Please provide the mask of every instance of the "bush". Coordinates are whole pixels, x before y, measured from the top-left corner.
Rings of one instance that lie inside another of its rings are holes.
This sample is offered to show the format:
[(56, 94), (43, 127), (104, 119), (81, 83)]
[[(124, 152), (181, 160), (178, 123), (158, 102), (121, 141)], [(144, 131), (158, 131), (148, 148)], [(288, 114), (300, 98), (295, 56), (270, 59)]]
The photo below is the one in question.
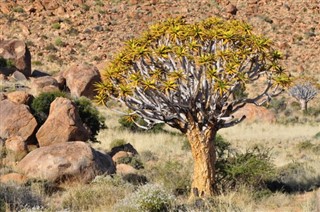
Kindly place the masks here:
[(314, 146), (315, 145), (310, 142), (312, 141), (302, 141), (304, 142), (300, 142), (297, 146), (297, 148), (301, 151), (305, 150), (309, 150), (313, 148)]
[(115, 211), (145, 211), (152, 212), (169, 211), (171, 205), (174, 199), (174, 197), (163, 189), (160, 186), (151, 184), (147, 184), (147, 185), (142, 186), (135, 192), (128, 196), (120, 202), (114, 206)]
[[(73, 100), (78, 110), (81, 119), (85, 126), (90, 132), (90, 139), (95, 142), (97, 141), (95, 137), (98, 134), (99, 130), (105, 128), (105, 122), (104, 124), (105, 119), (99, 112), (92, 104), (90, 100), (84, 97), (80, 97), (80, 98)], [(42, 93), (37, 97), (33, 100), (30, 106), (31, 110), (37, 121), (40, 126), (45, 122), (48, 117), (51, 103), (58, 97), (63, 97), (68, 98), (67, 94), (59, 91), (54, 92), (48, 92)]]
[(164, 124), (157, 124), (153, 126), (150, 130), (146, 130), (138, 126), (139, 125), (143, 127), (147, 127), (147, 122), (146, 122), (140, 117), (136, 115), (125, 115), (121, 117), (120, 118), (118, 121), (121, 126), (123, 129), (127, 129), (133, 132), (147, 132), (145, 131), (157, 133), (163, 129)]
[(136, 169), (142, 169), (144, 168), (143, 164), (140, 159), (139, 157), (135, 156), (131, 157), (129, 156), (127, 157), (123, 157), (118, 159), (117, 163), (122, 164), (127, 164), (135, 168)]
[[(265, 187), (265, 183), (270, 179), (275, 176), (275, 170), (274, 166), (271, 162), (270, 157), (270, 150), (268, 149), (263, 150), (262, 148), (257, 146), (251, 149), (249, 149), (244, 153), (239, 153), (232, 149), (230, 143), (224, 140), (224, 138), (220, 135), (218, 133), (215, 139), (216, 154), (217, 158), (215, 166), (216, 170), (216, 191), (221, 192), (228, 189), (233, 189), (239, 186), (245, 185), (252, 186), (256, 188), (261, 188)], [(183, 145), (182, 148), (186, 150), (190, 150), (190, 143), (186, 140)]]
[(190, 163), (186, 162), (186, 164), (176, 160), (167, 160), (169, 161), (160, 162), (156, 164), (149, 168), (145, 171), (145, 175), (150, 179), (150, 181), (159, 183), (163, 185), (165, 189), (169, 190), (176, 195), (186, 195), (189, 193), (190, 189), (191, 181), (192, 169), (190, 169)]
[(273, 98), (270, 102), (268, 106), (268, 108), (272, 108), (275, 112), (276, 113), (278, 113), (285, 110), (287, 105), (286, 102), (287, 101), (283, 98), (279, 99)]
[(14, 66), (14, 61), (11, 59), (4, 59), (4, 58), (0, 56), (0, 67), (9, 68), (15, 67)]
[(255, 188), (264, 188), (267, 181), (272, 179), (275, 175), (275, 170), (274, 166), (270, 161), (270, 155), (269, 150), (263, 150), (259, 147), (255, 147), (247, 150), (245, 153), (236, 153), (234, 156), (230, 156), (225, 159), (219, 160), (220, 164), (220, 169), (217, 170), (218, 174), (220, 174), (221, 184), (221, 189), (232, 188), (236, 188), (243, 185), (251, 186)]
[(80, 98), (73, 100), (76, 105), (78, 109), (80, 117), (82, 121), (90, 130), (90, 139), (95, 142), (97, 141), (95, 137), (98, 133), (100, 130), (105, 128), (105, 119), (95, 107), (94, 107), (89, 99), (84, 97), (80, 97)]
[(34, 98), (30, 106), (31, 110), (39, 125), (42, 125), (46, 120), (49, 114), (50, 106), (53, 101), (58, 97), (65, 97), (67, 96), (66, 93), (60, 92), (61, 91), (56, 91), (54, 92), (49, 92), (41, 93), (38, 97)]

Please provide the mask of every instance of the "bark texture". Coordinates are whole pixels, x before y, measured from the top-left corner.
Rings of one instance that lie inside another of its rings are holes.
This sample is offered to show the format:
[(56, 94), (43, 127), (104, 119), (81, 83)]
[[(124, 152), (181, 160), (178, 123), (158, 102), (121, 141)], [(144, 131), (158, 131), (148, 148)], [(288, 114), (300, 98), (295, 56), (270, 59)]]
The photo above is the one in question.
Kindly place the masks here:
[(196, 126), (188, 130), (187, 135), (189, 141), (191, 146), (192, 155), (194, 160), (194, 166), (193, 179), (192, 184), (191, 197), (201, 197), (210, 196), (214, 195), (215, 175), (215, 165), (216, 157), (214, 141), (213, 141), (216, 134), (216, 130), (210, 129), (204, 131), (200, 131)]
[(302, 99), (300, 99), (300, 103), (301, 109), (304, 113), (305, 112), (307, 111), (307, 104), (308, 102), (306, 100)]

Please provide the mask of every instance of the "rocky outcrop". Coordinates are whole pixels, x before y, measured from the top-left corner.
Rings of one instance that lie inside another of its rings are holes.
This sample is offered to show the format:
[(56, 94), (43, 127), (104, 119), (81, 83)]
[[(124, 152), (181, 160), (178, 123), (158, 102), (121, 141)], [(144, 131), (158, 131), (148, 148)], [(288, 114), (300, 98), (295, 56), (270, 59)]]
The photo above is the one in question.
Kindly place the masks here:
[(58, 143), (72, 141), (85, 141), (90, 137), (87, 131), (84, 127), (75, 105), (68, 99), (62, 97), (58, 97), (51, 103), (50, 108), (49, 116), (45, 122), (40, 128), (36, 134), (36, 137), (40, 146), (46, 146)]
[(31, 152), (22, 160), (18, 163), (17, 168), (18, 170), (29, 178), (40, 179), (58, 183), (67, 181), (68, 182), (80, 182), (85, 183), (90, 181), (95, 178), (95, 176), (103, 174), (111, 174), (115, 173), (115, 167), (110, 157), (110, 156), (101, 153), (93, 149), (87, 144), (80, 141), (75, 142), (61, 143), (54, 145), (39, 148)]
[(124, 175), (129, 174), (133, 174), (137, 172), (137, 169), (136, 169), (131, 166), (127, 164), (117, 164), (116, 167), (117, 174), (121, 174)]
[(261, 107), (251, 104), (246, 104), (243, 108), (239, 109), (236, 113), (232, 114), (237, 118), (239, 118), (243, 116), (244, 114), (246, 117), (246, 119), (244, 121), (248, 123), (251, 122), (260, 122), (273, 123), (276, 121), (276, 117), (274, 113), (262, 106), (259, 106)]
[(12, 67), (1, 67), (7, 70), (4, 71), (8, 74), (10, 74), (14, 72), (14, 71), (18, 71), (22, 73), (28, 78), (31, 74), (31, 56), (30, 52), (25, 43), (21, 40), (17, 40), (13, 39), (15, 40), (0, 40), (0, 56), (11, 63), (13, 63), (9, 65)]
[(56, 79), (50, 76), (42, 76), (44, 77), (35, 78), (31, 78), (31, 93), (34, 93), (32, 94), (37, 95), (43, 92), (46, 92), (59, 91), (59, 84)]
[(5, 142), (5, 146), (7, 155), (6, 156), (7, 160), (14, 161), (19, 161), (28, 153), (27, 144), (23, 138), (19, 136), (15, 136), (8, 138)]
[(30, 112), (28, 106), (21, 104), (14, 103), (7, 99), (0, 101), (0, 137), (4, 139), (15, 136), (19, 136), (25, 141), (29, 142), (31, 137), (34, 133), (37, 126), (37, 122), (33, 116)]
[(24, 104), (28, 105), (32, 99), (32, 95), (31, 95), (25, 91), (14, 91), (12, 92), (6, 94), (6, 95), (9, 100), (18, 104)]
[(99, 71), (95, 66), (82, 64), (76, 64), (74, 65), (73, 65), (68, 69), (62, 73), (62, 75), (66, 80), (66, 85), (69, 89), (71, 94), (76, 97), (85, 96), (89, 98), (93, 98), (95, 94), (94, 89), (94, 83), (101, 81), (101, 79)]

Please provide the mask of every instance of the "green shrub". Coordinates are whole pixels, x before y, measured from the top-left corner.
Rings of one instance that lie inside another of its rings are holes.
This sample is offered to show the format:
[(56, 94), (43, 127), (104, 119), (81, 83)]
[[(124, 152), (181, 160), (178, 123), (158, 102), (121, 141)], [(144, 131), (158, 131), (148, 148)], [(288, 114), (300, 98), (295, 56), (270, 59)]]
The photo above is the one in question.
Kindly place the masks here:
[(66, 93), (60, 92), (61, 91), (57, 91), (53, 92), (49, 92), (41, 93), (38, 97), (34, 98), (30, 106), (31, 110), (37, 121), (39, 125), (42, 125), (44, 123), (48, 116), (50, 108), (50, 104), (58, 97), (65, 97), (67, 96)]
[(314, 138), (319, 139), (320, 139), (320, 132), (318, 132), (314, 137)]
[(125, 164), (127, 164), (135, 168), (136, 169), (142, 169), (144, 168), (143, 164), (138, 156), (131, 157), (129, 156), (127, 157), (123, 157), (118, 159), (117, 163), (122, 164), (120, 163)]
[(9, 68), (15, 67), (14, 66), (14, 61), (11, 59), (4, 59), (4, 58), (0, 56), (0, 67)]
[(112, 148), (124, 145), (128, 143), (125, 139), (114, 139), (110, 144), (110, 149), (112, 149)]
[(291, 108), (297, 111), (301, 110), (301, 106), (299, 102), (294, 101), (294, 103), (293, 101), (290, 105)]
[(152, 184), (148, 184), (138, 188), (138, 190), (130, 195), (126, 196), (126, 198), (121, 201), (117, 204), (115, 205), (114, 210), (117, 211), (135, 211), (162, 212), (169, 211), (169, 210), (174, 199), (174, 197), (159, 186), (157, 185)]
[(6, 204), (4, 199), (2, 198), (0, 198), (0, 212), (6, 212)]
[[(105, 122), (104, 124), (105, 119), (99, 112), (92, 104), (90, 100), (84, 97), (80, 97), (80, 98), (73, 100), (78, 110), (80, 118), (84, 124), (90, 132), (90, 139), (95, 142), (97, 141), (95, 137), (98, 134), (99, 130), (105, 128)], [(48, 117), (51, 103), (58, 97), (63, 97), (68, 98), (67, 94), (59, 91), (54, 92), (48, 92), (42, 93), (37, 97), (33, 100), (30, 106), (31, 110), (37, 121), (40, 126), (45, 122)]]
[(273, 110), (277, 113), (278, 113), (285, 110), (287, 105), (286, 102), (287, 101), (283, 98), (279, 99), (275, 98), (273, 98), (270, 102), (268, 106), (268, 108), (274, 109)]
[(225, 157), (223, 153), (223, 157), (218, 157), (216, 165), (217, 182), (217, 189), (222, 191), (228, 189), (236, 188), (244, 185), (251, 186), (255, 188), (264, 188), (267, 181), (273, 179), (275, 175), (275, 169), (273, 165), (270, 160), (270, 150), (259, 147), (255, 147), (247, 150), (245, 153), (232, 153)]
[(94, 107), (89, 99), (85, 97), (80, 97), (80, 98), (73, 100), (76, 105), (78, 109), (80, 117), (83, 123), (90, 129), (91, 135), (90, 139), (95, 142), (97, 141), (95, 137), (98, 133), (100, 130), (105, 128), (105, 119), (95, 107)]
[(60, 29), (61, 27), (60, 23), (56, 22), (57, 23), (53, 23), (52, 26), (53, 29)]
[(176, 195), (188, 195), (190, 188), (191, 183), (192, 169), (190, 169), (190, 161), (184, 163), (180, 161), (174, 160), (169, 160), (167, 161), (159, 162), (145, 170), (145, 174), (150, 181), (162, 184), (165, 189), (170, 191)]
[(311, 150), (314, 146), (315, 145), (310, 142), (312, 141), (302, 141), (304, 142), (300, 142), (297, 146), (297, 147), (300, 151), (307, 150)]
[(60, 46), (60, 47), (65, 45), (65, 44), (60, 37), (59, 37), (55, 39), (55, 44), (56, 46)]
[(163, 129), (164, 124), (157, 124), (153, 126), (150, 130), (146, 130), (138, 126), (139, 125), (143, 127), (147, 127), (147, 122), (146, 122), (140, 117), (136, 115), (125, 115), (121, 117), (120, 118), (118, 121), (121, 126), (123, 129), (127, 129), (133, 132), (147, 132), (145, 131), (157, 133)]

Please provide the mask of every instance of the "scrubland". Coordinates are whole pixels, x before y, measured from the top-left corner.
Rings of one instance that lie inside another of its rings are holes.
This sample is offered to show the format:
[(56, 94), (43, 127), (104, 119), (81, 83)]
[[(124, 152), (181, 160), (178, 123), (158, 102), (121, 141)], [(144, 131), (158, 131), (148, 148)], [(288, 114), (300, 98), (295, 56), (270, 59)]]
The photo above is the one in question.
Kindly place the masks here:
[[(99, 176), (92, 183), (84, 185), (61, 185), (57, 188), (54, 184), (38, 181), (33, 181), (22, 187), (16, 186), (1, 185), (0, 195), (5, 196), (12, 202), (11, 208), (20, 211), (156, 211), (319, 211), (320, 185), (320, 148), (319, 123), (312, 121), (302, 124), (261, 123), (257, 122), (249, 123), (245, 122), (233, 127), (220, 130), (219, 134), (223, 139), (231, 144), (231, 149), (241, 152), (245, 152), (251, 148), (257, 147), (270, 153), (270, 161), (275, 167), (276, 173), (275, 177), (287, 186), (282, 189), (263, 189), (244, 184), (225, 190), (214, 197), (208, 199), (190, 200), (188, 195), (192, 176), (192, 156), (186, 145), (186, 137), (179, 132), (165, 125), (162, 130), (155, 132), (133, 132), (122, 127), (118, 122), (121, 115), (113, 110), (99, 108), (105, 115), (108, 128), (101, 131), (97, 138), (101, 143), (92, 143), (93, 147), (104, 152), (110, 151), (112, 146), (118, 143), (131, 143), (139, 153), (139, 159), (143, 164), (144, 169), (139, 169), (136, 174), (147, 178), (146, 186), (134, 181), (129, 182), (119, 174), (112, 176)], [(11, 209), (6, 203), (7, 210)]]

